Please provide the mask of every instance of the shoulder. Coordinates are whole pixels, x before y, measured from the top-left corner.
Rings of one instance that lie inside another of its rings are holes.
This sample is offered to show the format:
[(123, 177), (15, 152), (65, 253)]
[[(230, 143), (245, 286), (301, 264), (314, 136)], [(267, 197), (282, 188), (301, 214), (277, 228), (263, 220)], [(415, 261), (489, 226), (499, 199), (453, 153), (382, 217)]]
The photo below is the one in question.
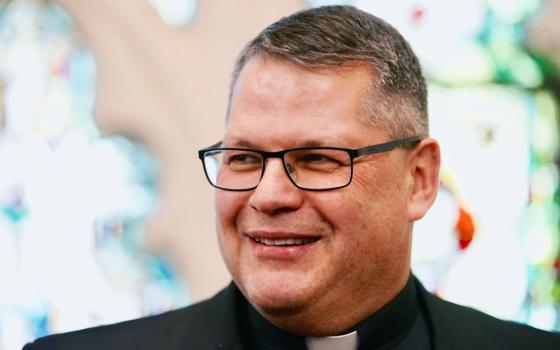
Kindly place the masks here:
[(421, 293), (421, 298), (424, 302), (433, 333), (433, 338), (438, 349), (471, 349), (475, 348), (502, 349), (543, 349), (560, 348), (560, 334), (541, 330), (525, 325), (510, 321), (501, 320), (474, 309), (449, 302), (429, 293), (422, 288)]
[[(110, 325), (100, 326), (61, 334), (57, 334), (41, 338), (32, 343), (27, 345), (23, 350), (44, 349), (111, 349), (116, 348), (116, 342), (124, 344), (128, 347), (132, 348), (136, 346), (141, 349), (146, 347), (154, 341), (161, 338), (160, 335), (165, 334), (163, 338), (167, 342), (173, 342), (175, 337), (180, 329), (188, 328), (188, 324), (199, 305), (177, 310), (154, 316), (137, 319)], [(147, 345), (143, 347), (140, 345)]]
[[(204, 330), (209, 328), (218, 314), (225, 317), (228, 312), (228, 293), (229, 287), (212, 298), (181, 309), (167, 312), (159, 315), (141, 318), (110, 325), (100, 326), (72, 332), (48, 336), (37, 340), (25, 346), (23, 350), (60, 350), (79, 349), (83, 350), (96, 349), (118, 350), (135, 349), (159, 349), (163, 350), (180, 348), (181, 343), (187, 341), (189, 336), (205, 337)], [(229, 328), (229, 324), (223, 326)]]

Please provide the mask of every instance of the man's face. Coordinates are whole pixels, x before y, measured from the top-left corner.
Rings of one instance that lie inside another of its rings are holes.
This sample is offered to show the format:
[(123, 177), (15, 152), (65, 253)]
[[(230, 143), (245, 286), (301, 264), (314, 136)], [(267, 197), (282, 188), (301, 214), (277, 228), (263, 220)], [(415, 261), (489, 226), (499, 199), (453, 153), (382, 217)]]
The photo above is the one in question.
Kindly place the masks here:
[[(407, 202), (411, 188), (406, 150), (397, 149), (390, 152), (356, 158), (352, 183), (346, 188), (327, 191), (307, 191), (296, 188), (289, 180), (279, 159), (268, 159), (263, 179), (255, 190), (242, 192), (216, 190), (217, 228), (222, 255), (234, 280), (246, 297), (261, 313), (272, 316), (319, 312), (336, 316), (340, 309), (357, 306), (364, 309), (379, 307), (370, 304), (386, 298), (408, 278), (411, 223), (407, 214)], [(312, 145), (357, 148), (388, 141), (387, 132), (365, 125), (360, 119), (362, 100), (370, 83), (371, 71), (363, 66), (339, 69), (307, 70), (285, 62), (255, 57), (244, 67), (234, 88), (227, 128), (223, 142), (224, 147), (241, 147), (272, 151)], [(303, 244), (276, 246), (288, 239), (303, 239)]]

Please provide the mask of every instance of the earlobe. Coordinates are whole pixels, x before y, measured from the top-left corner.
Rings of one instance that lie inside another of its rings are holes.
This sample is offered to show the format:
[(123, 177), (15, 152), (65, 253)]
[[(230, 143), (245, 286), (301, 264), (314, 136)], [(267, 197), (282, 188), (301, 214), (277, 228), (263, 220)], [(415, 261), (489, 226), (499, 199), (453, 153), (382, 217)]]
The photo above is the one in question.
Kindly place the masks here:
[(424, 216), (433, 203), (437, 194), (439, 185), (440, 151), (437, 141), (431, 138), (427, 138), (420, 143), (409, 155), (409, 167), (411, 183), (408, 201), (408, 217), (410, 222), (416, 221)]

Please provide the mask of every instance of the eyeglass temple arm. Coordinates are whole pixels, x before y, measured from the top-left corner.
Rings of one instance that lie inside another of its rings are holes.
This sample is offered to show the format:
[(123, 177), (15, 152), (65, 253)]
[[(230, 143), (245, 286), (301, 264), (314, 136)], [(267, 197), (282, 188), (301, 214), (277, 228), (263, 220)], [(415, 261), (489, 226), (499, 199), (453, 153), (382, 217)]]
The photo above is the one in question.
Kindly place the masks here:
[(399, 146), (416, 142), (421, 141), (422, 138), (419, 136), (415, 136), (380, 144), (361, 148), (357, 150), (357, 156), (391, 151), (398, 146)]

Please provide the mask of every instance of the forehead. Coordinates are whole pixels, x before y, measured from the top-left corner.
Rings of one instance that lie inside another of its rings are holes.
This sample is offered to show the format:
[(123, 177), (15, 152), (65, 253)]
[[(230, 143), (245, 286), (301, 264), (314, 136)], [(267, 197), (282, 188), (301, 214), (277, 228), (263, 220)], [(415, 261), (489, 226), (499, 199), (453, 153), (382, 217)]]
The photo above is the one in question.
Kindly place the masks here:
[(314, 68), (306, 68), (284, 61), (258, 57), (249, 61), (241, 72), (232, 92), (231, 106), (224, 143), (249, 138), (249, 142), (263, 141), (278, 141), (284, 138), (283, 142), (293, 146), (302, 142), (309, 143), (310, 139), (348, 139), (357, 138), (361, 134), (380, 130), (365, 125), (362, 121), (363, 103), (372, 79), (371, 69), (362, 64), (353, 64), (342, 67)]

